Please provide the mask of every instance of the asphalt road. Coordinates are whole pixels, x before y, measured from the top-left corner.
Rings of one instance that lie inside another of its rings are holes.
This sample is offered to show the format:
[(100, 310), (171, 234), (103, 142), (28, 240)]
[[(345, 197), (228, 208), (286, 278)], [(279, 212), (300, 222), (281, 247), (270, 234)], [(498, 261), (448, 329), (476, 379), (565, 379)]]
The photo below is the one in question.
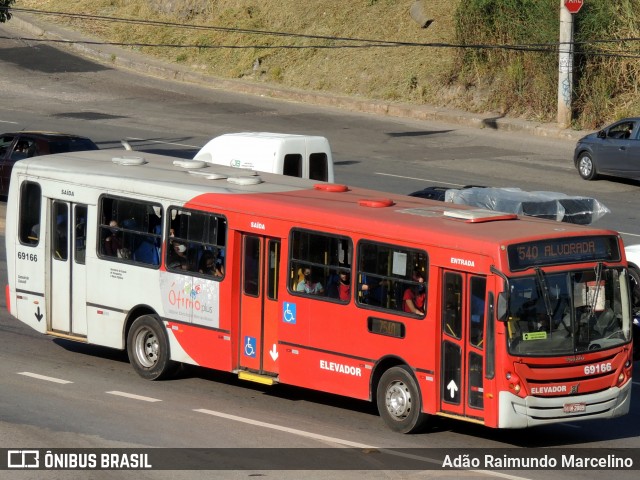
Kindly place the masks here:
[[(330, 139), (336, 162), (336, 177), (338, 182), (402, 193), (433, 185), (457, 186), (469, 184), (516, 187), (595, 196), (613, 211), (597, 224), (624, 232), (625, 242), (640, 242), (637, 205), (638, 183), (606, 180), (585, 183), (571, 165), (572, 141), (534, 137), (524, 133), (480, 130), (464, 126), (362, 114), (211, 89), (140, 76), (81, 58), (50, 46), (0, 38), (0, 130), (40, 129), (74, 132), (92, 137), (103, 148), (120, 148), (120, 139), (127, 138), (137, 150), (168, 153), (189, 159), (211, 136), (234, 131), (277, 131), (323, 135)], [(3, 297), (0, 305), (0, 445), (6, 448), (31, 447), (264, 447), (332, 447), (341, 446), (466, 448), (575, 447), (598, 448), (639, 447), (640, 403), (636, 373), (631, 414), (617, 420), (551, 426), (522, 431), (498, 431), (438, 418), (428, 433), (404, 437), (388, 431), (369, 404), (284, 386), (269, 389), (236, 380), (233, 376), (190, 368), (174, 381), (149, 383), (138, 378), (122, 353), (41, 337), (7, 315)], [(510, 472), (511, 478), (575, 479), (575, 473), (558, 471), (532, 472)], [(242, 478), (253, 475), (299, 478), (299, 472), (218, 472), (215, 478)], [(305, 473), (306, 478), (364, 478), (364, 472), (334, 473), (318, 470)], [(367, 478), (414, 478), (417, 472), (368, 471)], [(202, 472), (177, 472), (170, 478), (193, 478)], [(137, 478), (164, 478), (165, 472), (146, 472)], [(582, 478), (600, 478), (600, 471), (580, 472)], [(3, 251), (0, 258), (0, 276), (7, 277)], [(1, 26), (0, 35), (17, 35), (9, 26)], [(111, 472), (94, 472), (93, 478), (113, 478)], [(420, 472), (421, 479), (437, 477), (437, 471)], [(53, 478), (74, 478), (77, 472), (64, 472)], [(471, 472), (464, 476), (487, 478), (487, 472)], [(628, 472), (616, 472), (616, 478), (636, 478)]]
[[(330, 140), (336, 163), (336, 178), (339, 182), (399, 193), (406, 193), (431, 185), (458, 186), (471, 184), (558, 192), (595, 197), (612, 211), (597, 223), (601, 226), (621, 231), (626, 243), (639, 243), (638, 212), (634, 204), (640, 183), (606, 179), (588, 183), (579, 177), (572, 164), (574, 140), (530, 135), (526, 128), (511, 132), (472, 128), (456, 123), (441, 123), (367, 114), (284, 101), (141, 76), (81, 57), (48, 44), (17, 39), (25, 34), (9, 24), (1, 27), (0, 32), (14, 40), (1, 40), (0, 51), (3, 73), (0, 86), (4, 94), (0, 112), (0, 130), (41, 129), (76, 132), (91, 137), (103, 148), (120, 148), (120, 140), (127, 137), (138, 150), (161, 152), (189, 158), (212, 136), (235, 131), (272, 131), (324, 135)], [(135, 60), (139, 68), (151, 70), (140, 64), (145, 60)], [(457, 117), (449, 114), (448, 119), (452, 121)]]

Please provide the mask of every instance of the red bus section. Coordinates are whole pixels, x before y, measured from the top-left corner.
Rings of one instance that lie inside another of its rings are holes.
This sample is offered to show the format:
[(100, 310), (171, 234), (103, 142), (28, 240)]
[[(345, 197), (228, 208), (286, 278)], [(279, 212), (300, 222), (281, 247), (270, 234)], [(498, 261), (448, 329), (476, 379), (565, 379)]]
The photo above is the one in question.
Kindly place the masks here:
[(287, 384), (375, 402), (384, 421), (393, 430), (406, 433), (418, 430), (434, 414), (499, 428), (520, 428), (551, 423), (617, 417), (629, 411), (632, 367), (630, 284), (621, 239), (616, 232), (339, 185), (206, 164), (145, 153), (134, 157), (113, 157), (113, 152), (98, 151), (53, 155), (16, 162), (11, 183), (6, 220), (8, 272), (7, 304), (12, 315), (42, 333), (127, 351), (133, 367), (142, 377), (153, 380), (169, 376), (180, 362), (234, 373), (244, 379), (270, 385)]

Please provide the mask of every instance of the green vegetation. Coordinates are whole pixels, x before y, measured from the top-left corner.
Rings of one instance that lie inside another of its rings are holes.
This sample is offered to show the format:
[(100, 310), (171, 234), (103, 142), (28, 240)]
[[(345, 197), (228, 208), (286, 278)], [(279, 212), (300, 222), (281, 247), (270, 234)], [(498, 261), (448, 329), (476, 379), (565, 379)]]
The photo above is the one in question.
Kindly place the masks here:
[[(595, 44), (593, 40), (638, 38), (640, 27), (640, 4), (635, 0), (593, 0), (586, 3), (574, 18), (574, 115), (576, 127), (595, 128), (613, 119), (638, 114), (640, 99), (637, 95), (640, 77), (638, 58), (625, 58), (620, 55), (639, 55), (639, 41), (627, 41)], [(467, 49), (458, 51), (456, 60), (457, 68), (451, 82), (464, 84), (467, 97), (476, 89), (484, 92), (482, 105), (505, 114), (518, 115), (549, 121), (553, 119), (556, 111), (558, 58), (556, 53), (538, 53), (526, 51), (484, 50)], [(555, 0), (468, 0), (456, 15), (456, 37), (459, 44), (551, 45), (559, 41), (559, 2)]]
[[(552, 121), (557, 110), (557, 88), (558, 53), (517, 50), (468, 48), (456, 50), (456, 68), (450, 82), (465, 85), (465, 96), (471, 96), (478, 90), (483, 93), (481, 106), (504, 114), (519, 115), (545, 121)], [(557, 0), (468, 0), (456, 15), (456, 43), (464, 45), (548, 45), (556, 43), (559, 36), (559, 4)]]
[[(47, 16), (44, 20), (65, 22), (96, 37), (117, 42), (188, 45), (194, 48), (138, 47), (140, 51), (212, 75), (389, 101), (440, 106), (554, 122), (557, 108), (559, 0), (431, 0), (424, 2), (433, 24), (423, 30), (408, 15), (414, 0), (282, 0), (276, 1), (234, 0), (16, 0), (15, 7), (110, 17), (168, 22), (164, 26)], [(638, 40), (593, 44), (593, 40), (639, 38), (640, 4), (637, 0), (589, 0), (574, 18), (576, 43), (574, 60), (574, 127), (591, 129), (623, 116), (637, 113), (640, 102), (638, 94), (640, 64), (637, 58), (619, 55), (638, 55)], [(527, 45), (538, 44), (543, 51), (476, 48), (472, 46)], [(183, 24), (207, 28), (179, 28), (168, 23)], [(402, 42), (406, 45), (382, 46), (384, 42)]]

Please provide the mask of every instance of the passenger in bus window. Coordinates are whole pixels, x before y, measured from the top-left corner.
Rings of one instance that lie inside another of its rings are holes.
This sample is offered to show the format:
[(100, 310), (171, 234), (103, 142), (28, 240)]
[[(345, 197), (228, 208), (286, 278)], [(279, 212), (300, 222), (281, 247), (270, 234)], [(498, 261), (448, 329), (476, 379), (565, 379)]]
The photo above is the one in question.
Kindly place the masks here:
[(327, 289), (326, 287), (327, 297), (336, 298), (342, 301), (349, 301), (351, 296), (350, 272), (346, 269), (340, 269), (337, 274), (332, 274), (327, 282)]
[(362, 294), (362, 303), (374, 306), (379, 306), (386, 307), (390, 288), (390, 284), (389, 280), (385, 279), (374, 280), (372, 281), (367, 280), (366, 275), (362, 275), (363, 282), (360, 287)]
[(111, 220), (109, 224), (109, 235), (105, 238), (104, 243), (104, 253), (109, 256), (117, 256), (118, 250), (122, 248), (122, 242), (119, 236), (118, 224), (116, 220)]
[(205, 250), (202, 254), (199, 264), (199, 273), (207, 275), (219, 277), (223, 276), (222, 272), (219, 267), (214, 252), (210, 250)]
[(351, 285), (349, 272), (346, 270), (341, 270), (339, 273), (338, 294), (338, 298), (343, 301), (347, 301), (350, 300), (351, 294)]
[(321, 283), (313, 280), (311, 269), (307, 267), (303, 271), (303, 279), (298, 283), (297, 288), (297, 292), (303, 292), (308, 294), (319, 295), (324, 294), (324, 289)]
[(181, 242), (177, 240), (173, 240), (171, 244), (171, 249), (169, 253), (169, 259), (167, 263), (169, 268), (178, 269), (188, 270), (189, 265), (188, 258), (187, 247)]
[(426, 287), (421, 272), (416, 270), (413, 274), (413, 280), (419, 284), (417, 285), (413, 285), (405, 289), (403, 296), (403, 310), (406, 312), (420, 315), (424, 315), (426, 300)]
[(187, 259), (185, 258), (181, 258), (176, 262), (178, 263), (174, 263), (174, 268), (186, 271), (190, 270), (189, 269), (189, 264)]

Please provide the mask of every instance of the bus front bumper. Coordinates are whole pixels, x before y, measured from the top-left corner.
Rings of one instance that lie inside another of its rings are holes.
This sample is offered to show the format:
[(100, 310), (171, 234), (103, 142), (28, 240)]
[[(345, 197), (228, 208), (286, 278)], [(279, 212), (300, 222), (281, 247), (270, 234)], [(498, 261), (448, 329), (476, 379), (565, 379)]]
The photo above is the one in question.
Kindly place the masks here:
[[(500, 392), (499, 399), (499, 428), (523, 428), (554, 423), (619, 417), (629, 412), (632, 381), (630, 379), (620, 387), (614, 387), (603, 392), (567, 397), (539, 397), (529, 396), (522, 398), (506, 391)], [(584, 411), (565, 412), (565, 405), (580, 405), (584, 404)]]

